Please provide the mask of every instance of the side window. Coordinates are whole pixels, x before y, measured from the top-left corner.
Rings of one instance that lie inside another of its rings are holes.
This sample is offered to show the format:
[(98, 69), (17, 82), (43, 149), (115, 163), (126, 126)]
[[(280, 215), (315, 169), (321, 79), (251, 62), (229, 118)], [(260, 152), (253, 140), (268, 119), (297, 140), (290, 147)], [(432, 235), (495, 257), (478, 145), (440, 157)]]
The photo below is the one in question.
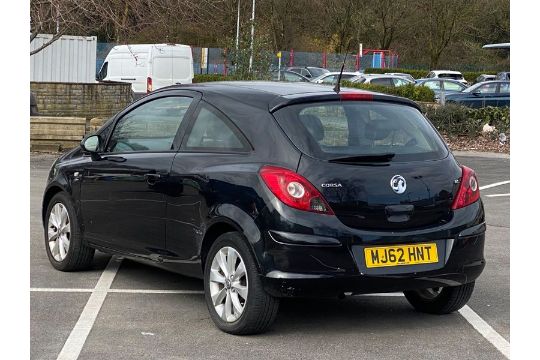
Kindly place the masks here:
[(456, 91), (462, 91), (463, 87), (456, 83), (455, 83), (448, 81), (444, 81), (444, 86), (445, 90)]
[(403, 86), (408, 84), (410, 83), (405, 80), (398, 78), (393, 78), (394, 84), (396, 87)]
[(173, 141), (188, 109), (192, 101), (192, 98), (186, 97), (167, 97), (154, 100), (144, 104), (131, 111), (125, 115), (117, 122), (106, 150), (114, 153), (119, 152), (150, 151), (166, 151), (172, 149)]
[(432, 90), (439, 90), (441, 89), (439, 81), (428, 81), (424, 82), (423, 86), (425, 86)]
[(390, 87), (394, 87), (393, 82), (391, 78), (378, 78), (371, 80), (371, 82), (370, 83), (374, 85), (378, 85)]
[(98, 72), (97, 80), (102, 81), (107, 75), (108, 62), (105, 62), (102, 66), (102, 67), (99, 73)]
[(301, 80), (300, 76), (295, 73), (290, 72), (286, 72), (285, 74), (284, 72), (284, 79), (285, 81), (296, 82), (301, 81)]
[(477, 90), (479, 92), (483, 94), (491, 94), (496, 93), (497, 85), (497, 83), (490, 83), (479, 87)]
[(109, 124), (105, 124), (95, 133), (98, 133), (101, 139), (102, 145), (103, 146), (107, 139), (114, 125), (114, 122), (110, 122)]
[(502, 83), (501, 82), (499, 91), (500, 93), (509, 94), (510, 92), (510, 83)]
[(223, 115), (209, 106), (203, 104), (200, 109), (194, 123), (186, 142), (186, 149), (191, 150), (212, 150), (223, 151), (227, 150), (236, 151), (249, 151), (249, 146), (240, 133), (228, 119)]
[(431, 73), (428, 73), (427, 78), (431, 78), (435, 77), (435, 74), (433, 72), (429, 72)]
[(332, 84), (334, 83), (336, 79), (336, 75), (330, 75), (326, 77), (322, 80), (322, 83), (327, 84)]

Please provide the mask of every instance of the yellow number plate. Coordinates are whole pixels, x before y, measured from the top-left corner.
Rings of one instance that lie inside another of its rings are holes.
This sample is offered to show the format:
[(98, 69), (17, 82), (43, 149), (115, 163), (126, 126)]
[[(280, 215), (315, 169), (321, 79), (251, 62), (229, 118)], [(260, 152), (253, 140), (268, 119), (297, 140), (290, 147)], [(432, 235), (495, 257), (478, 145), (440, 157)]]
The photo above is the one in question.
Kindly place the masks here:
[(438, 262), (437, 246), (433, 243), (423, 243), (425, 244), (404, 245), (380, 247), (372, 247), (364, 248), (364, 252), (366, 265), (367, 268), (396, 266), (434, 263)]

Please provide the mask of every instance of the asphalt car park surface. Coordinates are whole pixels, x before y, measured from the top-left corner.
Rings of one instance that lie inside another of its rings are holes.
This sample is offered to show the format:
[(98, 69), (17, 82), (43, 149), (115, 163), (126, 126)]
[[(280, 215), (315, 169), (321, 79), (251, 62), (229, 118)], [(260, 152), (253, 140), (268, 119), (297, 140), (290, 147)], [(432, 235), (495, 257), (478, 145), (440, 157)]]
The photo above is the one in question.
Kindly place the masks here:
[[(475, 291), (464, 312), (443, 316), (416, 313), (401, 294), (350, 296), (343, 299), (291, 299), (282, 301), (277, 319), (269, 332), (255, 336), (232, 336), (219, 331), (212, 322), (204, 301), (202, 281), (185, 277), (127, 260), (113, 259), (108, 255), (96, 252), (93, 269), (85, 272), (61, 273), (50, 266), (45, 252), (41, 219), (41, 198), (48, 171), (56, 156), (49, 155), (31, 155), (31, 358), (36, 359), (78, 358), (83, 359), (127, 359), (140, 358), (181, 359), (246, 358), (268, 359), (299, 358), (311, 359), (328, 358), (351, 359), (365, 358), (394, 359), (398, 358), (451, 359), (457, 357), (483, 359), (506, 359), (501, 351), (510, 340), (509, 231), (510, 183), (489, 187), (493, 184), (509, 181), (509, 158), (458, 156), (459, 162), (476, 170), (486, 211), (487, 232), (485, 250), (486, 268), (476, 283)], [(94, 323), (88, 322), (90, 313), (96, 315)]]

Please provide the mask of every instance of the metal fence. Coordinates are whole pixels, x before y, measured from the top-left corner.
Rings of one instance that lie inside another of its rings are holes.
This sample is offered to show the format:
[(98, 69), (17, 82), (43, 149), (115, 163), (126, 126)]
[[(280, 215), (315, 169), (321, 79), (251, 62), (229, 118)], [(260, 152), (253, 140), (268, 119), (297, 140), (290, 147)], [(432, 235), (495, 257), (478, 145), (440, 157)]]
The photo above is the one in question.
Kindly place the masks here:
[[(282, 55), (281, 64), (282, 68), (293, 66), (311, 66), (327, 68), (331, 71), (338, 71), (343, 63), (344, 55), (340, 54), (320, 52), (297, 52), (293, 50), (281, 51)], [(219, 48), (208, 48), (207, 62), (208, 66), (201, 69), (201, 61), (202, 47), (192, 47), (192, 51), (194, 64), (194, 74), (229, 74), (233, 69), (231, 60), (226, 54), (225, 49)], [(358, 71), (369, 67), (386, 68), (393, 68), (398, 67), (399, 56), (395, 53), (391, 52), (374, 52), (371, 50), (366, 50), (361, 58), (356, 54), (347, 56), (344, 71)], [(96, 69), (96, 73), (98, 73), (109, 51), (117, 44), (113, 43), (97, 43)], [(272, 54), (271, 69), (277, 69), (279, 61), (276, 54)]]
[[(95, 81), (95, 76), (93, 67), (96, 62), (96, 48), (97, 38), (94, 36), (73, 36), (63, 35), (57, 40), (42, 50), (30, 57), (30, 81), (49, 82), (65, 82), (86, 83)], [(53, 34), (40, 34), (30, 42), (30, 49), (35, 50), (47, 43), (53, 38)]]

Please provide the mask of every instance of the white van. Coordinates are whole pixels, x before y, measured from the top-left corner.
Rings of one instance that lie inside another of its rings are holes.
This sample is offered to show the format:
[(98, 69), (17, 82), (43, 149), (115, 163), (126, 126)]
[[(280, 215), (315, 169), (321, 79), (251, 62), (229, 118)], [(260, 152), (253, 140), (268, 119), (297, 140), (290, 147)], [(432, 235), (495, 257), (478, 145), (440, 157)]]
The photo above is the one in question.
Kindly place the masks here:
[(147, 93), (166, 86), (177, 84), (191, 84), (194, 75), (192, 54), (190, 46), (177, 44), (138, 44), (134, 45), (118, 45), (111, 49), (104, 62), (96, 78), (99, 81), (131, 82), (133, 92), (138, 95)]

